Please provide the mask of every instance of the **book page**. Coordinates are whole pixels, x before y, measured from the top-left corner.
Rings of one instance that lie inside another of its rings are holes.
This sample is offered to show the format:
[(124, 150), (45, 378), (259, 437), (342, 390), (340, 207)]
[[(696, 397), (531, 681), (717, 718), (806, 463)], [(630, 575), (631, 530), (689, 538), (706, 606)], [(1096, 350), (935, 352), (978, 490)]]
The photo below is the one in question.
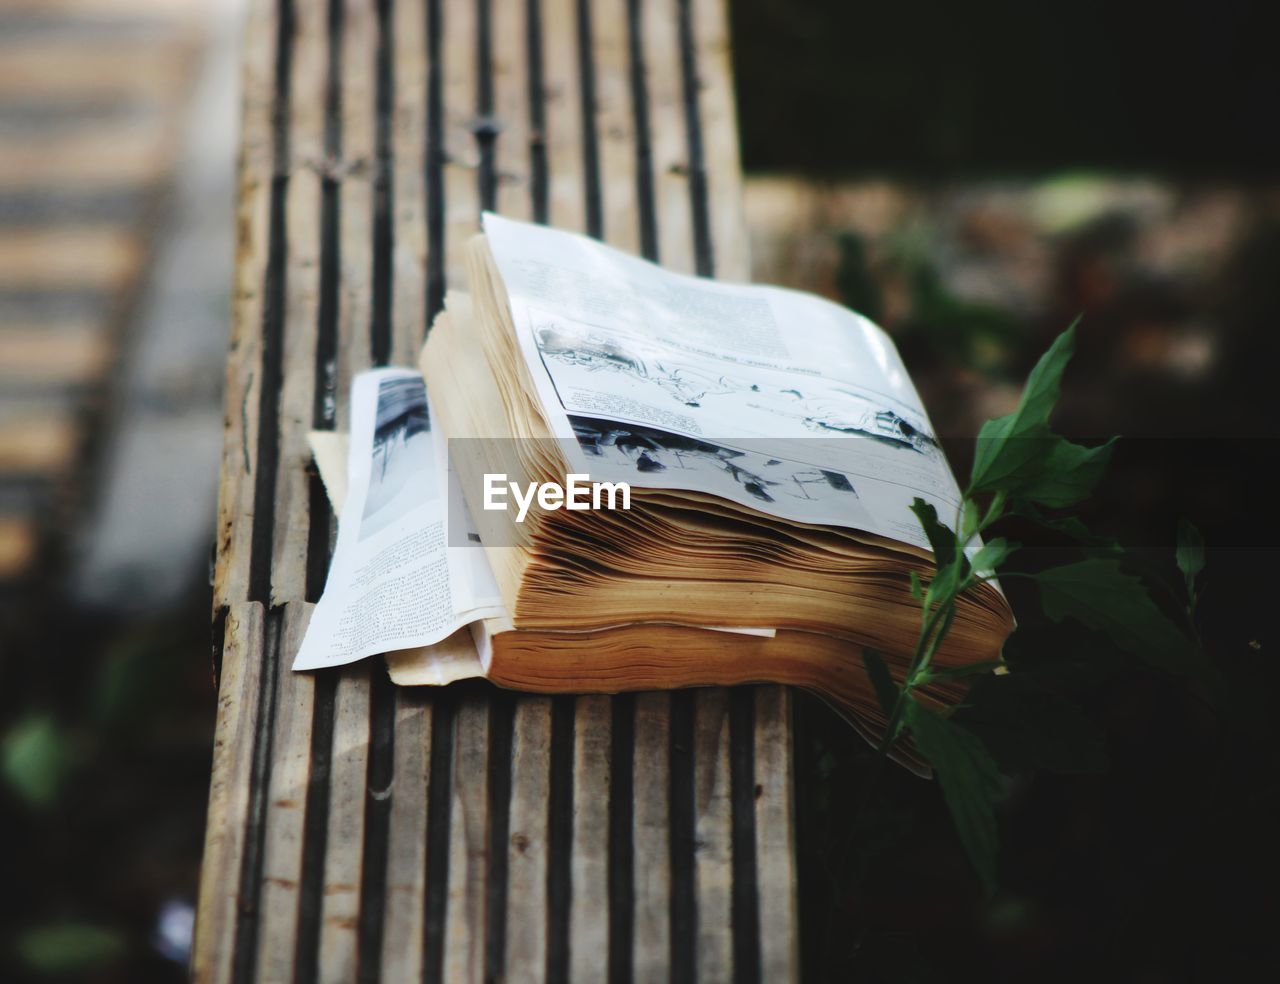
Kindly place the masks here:
[(296, 671), (343, 664), (377, 654), (435, 644), (476, 619), (506, 614), (498, 590), (482, 551), (447, 545), (446, 529), (448, 485), (445, 442), (434, 430), (423, 377), (415, 370), (383, 369), (359, 374), (353, 384), (346, 489), (339, 520), (337, 541), (323, 595), (317, 604), (293, 667)]
[(556, 437), (574, 438), (582, 459), (573, 464), (599, 481), (628, 481), (632, 486), (708, 492), (785, 519), (860, 529), (924, 547), (928, 544), (909, 506), (917, 496), (934, 505), (945, 521), (956, 514), (961, 496), (918, 395), (890, 338), (866, 317), (820, 298), (775, 287), (736, 285), (676, 274), (582, 236), (484, 214), (484, 233), (506, 287), (520, 345)]

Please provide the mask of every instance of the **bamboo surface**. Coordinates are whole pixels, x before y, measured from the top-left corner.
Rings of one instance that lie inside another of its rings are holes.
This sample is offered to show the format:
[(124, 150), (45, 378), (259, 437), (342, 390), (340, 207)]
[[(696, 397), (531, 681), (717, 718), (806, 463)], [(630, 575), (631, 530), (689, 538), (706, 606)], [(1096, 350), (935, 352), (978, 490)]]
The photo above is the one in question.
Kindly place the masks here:
[(797, 975), (789, 697), (777, 687), (552, 698), (503, 693), (483, 683), (397, 690), (379, 662), (307, 676), (288, 670), (327, 569), (335, 526), (305, 443), (309, 429), (345, 429), (351, 375), (373, 364), (410, 364), (447, 286), (463, 286), (462, 248), (486, 208), (591, 234), (674, 267), (743, 281), (748, 275), (726, 24), (721, 0), (255, 0), (246, 29), (237, 271), (215, 573), (215, 629), (221, 691), (193, 969), (196, 981), (793, 980)]

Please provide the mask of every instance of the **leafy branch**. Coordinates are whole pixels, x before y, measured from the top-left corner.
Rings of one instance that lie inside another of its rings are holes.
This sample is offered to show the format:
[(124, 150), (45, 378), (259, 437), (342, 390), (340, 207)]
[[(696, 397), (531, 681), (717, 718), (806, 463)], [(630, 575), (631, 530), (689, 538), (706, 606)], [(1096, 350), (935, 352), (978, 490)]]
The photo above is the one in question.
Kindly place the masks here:
[[(1189, 523), (1180, 528), (1177, 562), (1185, 577), (1188, 635), (1167, 618), (1140, 578), (1123, 569), (1118, 543), (1093, 535), (1077, 517), (1045, 513), (1072, 508), (1092, 493), (1108, 465), (1116, 438), (1092, 447), (1075, 443), (1053, 432), (1048, 421), (1058, 401), (1063, 373), (1075, 349), (1075, 322), (1054, 343), (1032, 370), (1016, 410), (981, 427), (969, 481), (952, 526), (942, 523), (933, 505), (917, 498), (911, 506), (934, 553), (935, 574), (926, 586), (913, 575), (912, 591), (921, 608), (921, 624), (915, 647), (900, 685), (877, 653), (865, 649), (862, 658), (888, 723), (877, 751), (883, 760), (909, 734), (917, 750), (933, 768), (962, 843), (988, 890), (995, 888), (998, 839), (995, 809), (1004, 787), (999, 765), (983, 739), (951, 713), (943, 714), (919, 699), (923, 687), (989, 673), (1002, 664), (989, 662), (939, 669), (933, 663), (955, 619), (957, 602), (964, 593), (996, 577), (1028, 577), (1037, 583), (1042, 611), (1053, 623), (1069, 619), (1108, 636), (1113, 644), (1160, 669), (1196, 680), (1211, 697), (1221, 696), (1222, 686), (1215, 669), (1202, 658), (1196, 636), (1197, 578), (1204, 565), (1203, 541)], [(1014, 515), (1071, 537), (1093, 555), (1029, 575), (1001, 569), (1019, 545), (1000, 537), (981, 542), (994, 525)]]

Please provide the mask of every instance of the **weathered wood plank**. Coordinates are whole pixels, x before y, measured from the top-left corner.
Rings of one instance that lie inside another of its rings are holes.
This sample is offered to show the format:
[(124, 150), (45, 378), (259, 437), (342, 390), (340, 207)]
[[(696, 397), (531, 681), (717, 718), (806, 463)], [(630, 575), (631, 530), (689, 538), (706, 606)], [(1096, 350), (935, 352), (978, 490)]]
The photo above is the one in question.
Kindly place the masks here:
[(657, 222), (658, 257), (663, 266), (688, 273), (694, 272), (693, 218), (688, 181), (689, 160), (683, 95), (678, 0), (647, 0), (642, 4), (641, 28), (644, 57), (644, 75), (648, 98)]
[(794, 850), (792, 731), (791, 726), (791, 696), (785, 688), (774, 686), (756, 687), (754, 751), (755, 774), (758, 793), (754, 792), (759, 904), (761, 962), (761, 981), (799, 980), (798, 950), (797, 890)]
[(548, 164), (548, 212), (550, 225), (574, 231), (586, 231), (584, 200), (585, 173), (582, 145), (581, 85), (578, 72), (577, 12), (575, 0), (542, 0), (542, 11), (545, 135)]
[(128, 101), (132, 108), (158, 102), (190, 79), (191, 50), (172, 44), (158, 45), (137, 39), (101, 39), (92, 44), (56, 37), (31, 39), (22, 45), (6, 47), (0, 55), (0, 89), (8, 102), (27, 101), (49, 105), (53, 103), (103, 105), (109, 102)]
[[(290, 177), (286, 199), (286, 277), (282, 370), (278, 415), (279, 436), (271, 561), (271, 597), (274, 605), (305, 597), (309, 518), (310, 479), (307, 470), (311, 455), (307, 439), (313, 416), (320, 291), (321, 215), (321, 175), (324, 152), (324, 122), (327, 55), (325, 10), (321, 4), (303, 3), (295, 6), (287, 170)], [(296, 649), (288, 649), (285, 657), (290, 660)]]
[[(548, 698), (522, 697), (515, 701), (511, 765), (511, 798), (508, 835), (503, 970), (507, 981), (540, 981), (546, 973), (548, 934), (549, 818), (552, 724), (552, 704)], [(494, 204), (498, 212), (524, 221), (534, 217), (532, 170), (531, 94), (528, 82), (530, 48), (527, 4), (521, 0), (494, 0), (491, 10), (493, 110), (488, 124), (493, 132)]]
[(394, 250), (392, 312), (392, 364), (415, 365), (425, 333), (427, 274), (425, 145), (427, 69), (426, 4), (397, 2), (393, 9), (394, 105), (393, 129), (394, 181)]
[(70, 290), (83, 289), (109, 291), (125, 288), (135, 278), (143, 257), (143, 241), (131, 231), (117, 226), (53, 227), (40, 226), (24, 229), (11, 227), (0, 230), (0, 290)]
[(373, 183), (376, 134), (375, 103), (376, 47), (377, 28), (375, 4), (369, 0), (344, 3), (345, 17), (343, 32), (341, 94), (342, 160), (330, 163), (341, 187), (340, 226), (340, 270), (337, 381), (338, 400), (336, 430), (349, 431), (349, 395), (352, 376), (372, 366), (372, 251), (374, 196)]
[(601, 0), (593, 5), (591, 44), (596, 78), (595, 124), (598, 137), (602, 183), (601, 189), (604, 237), (611, 245), (632, 253), (640, 253), (636, 175), (638, 160), (630, 78), (627, 0)]
[[(175, 149), (172, 134), (160, 118), (149, 117), (121, 123), (29, 134), (0, 141), (0, 187), (9, 192), (72, 185), (106, 188), (143, 185), (158, 179), (169, 166)], [(269, 84), (257, 94), (269, 98), (272, 89)]]
[(611, 703), (608, 697), (593, 695), (580, 697), (576, 700), (573, 791), (572, 888), (570, 911), (570, 976), (573, 981), (589, 982), (599, 980), (608, 946), (609, 885), (608, 881)]
[(444, 980), (450, 982), (481, 982), (484, 978), (484, 958), (486, 935), (486, 880), (489, 858), (488, 762), (489, 752), (489, 700), (480, 692), (471, 692), (462, 699), (457, 710), (454, 752), (452, 820), (445, 932)]
[(423, 927), (426, 881), (426, 848), (432, 717), (431, 692), (421, 688), (398, 688), (396, 698), (393, 793), (389, 823), (385, 915), (381, 969), (386, 981), (417, 980), (421, 978), (424, 959), (424, 938)]
[(319, 972), (321, 982), (342, 982), (355, 980), (358, 964), (358, 925), (361, 888), (370, 725), (370, 681), (366, 667), (342, 673), (336, 690), (334, 727), (320, 929)]
[(746, 228), (734, 92), (731, 80), (730, 46), (726, 4), (721, 2), (694, 2), (692, 6), (692, 25), (697, 51), (697, 89), (708, 187), (710, 227), (716, 276), (725, 280), (746, 281), (750, 278), (749, 242)]
[(110, 362), (113, 347), (104, 326), (85, 322), (69, 322), (42, 326), (9, 324), (0, 330), (0, 350), (5, 354), (0, 366), (0, 381), (7, 385), (70, 385), (90, 382), (98, 378)]
[(443, 138), (445, 159), (443, 169), (445, 248), (444, 268), (447, 289), (466, 290), (465, 246), (468, 241), (479, 230), (480, 204), (478, 184), (480, 155), (475, 136), (477, 117), (477, 47), (478, 9), (474, 0), (440, 0), (442, 7)]
[[(267, 783), (263, 865), (259, 903), (261, 915), (257, 980), (266, 983), (293, 979), (295, 952), (293, 944), (297, 931), (299, 910), (299, 887), (302, 880), (303, 840), (307, 788), (311, 777), (311, 731), (315, 680), (311, 674), (296, 674), (285, 671), (276, 675), (276, 686), (273, 748)], [(292, 653), (300, 646), (313, 606), (295, 601), (285, 607), (281, 653)]]
[(670, 695), (662, 692), (637, 694), (635, 715), (634, 792), (635, 799), (633, 827), (634, 849), (637, 862), (634, 879), (634, 978), (637, 984), (661, 984), (670, 978), (670, 869), (666, 861), (670, 856)]
[(24, 475), (54, 475), (69, 466), (74, 459), (78, 443), (78, 433), (70, 408), (61, 407), (56, 414), (50, 413), (46, 406), (36, 410), (7, 412), (0, 422), (0, 472)]
[(512, 796), (510, 814), (506, 916), (505, 974), (508, 982), (541, 981), (546, 970), (547, 944), (548, 812), (550, 785), (550, 747), (552, 704), (549, 698), (531, 697), (517, 700), (513, 726), (512, 775)]
[(493, 0), (493, 47), (491, 65), (494, 94), (493, 125), (496, 130), (495, 142), (496, 210), (506, 216), (527, 221), (533, 217), (531, 174), (530, 90), (528, 84), (529, 39), (527, 19), (527, 3), (522, 0)]
[(231, 980), (239, 906), (238, 886), (251, 793), (249, 778), (252, 768), (264, 634), (264, 613), (261, 603), (232, 604), (226, 616), (221, 654), (221, 675), (214, 739), (213, 765), (198, 904), (200, 916), (193, 946), (192, 977), (202, 984), (220, 984)]
[(237, 198), (237, 229), (235, 275), (230, 352), (224, 391), (224, 439), (219, 497), (214, 590), (214, 608), (247, 599), (250, 567), (254, 484), (252, 478), (258, 434), (258, 409), (261, 384), (261, 333), (264, 299), (263, 291), (269, 250), (268, 234), (273, 145), (271, 124), (274, 93), (275, 44), (277, 29), (274, 4), (258, 2), (251, 5), (244, 32), (242, 119)]
[(694, 749), (695, 811), (695, 879), (697, 903), (697, 975), (700, 982), (730, 981), (733, 976), (733, 944), (731, 920), (732, 870), (732, 818), (728, 692), (720, 688), (699, 690), (696, 695)]

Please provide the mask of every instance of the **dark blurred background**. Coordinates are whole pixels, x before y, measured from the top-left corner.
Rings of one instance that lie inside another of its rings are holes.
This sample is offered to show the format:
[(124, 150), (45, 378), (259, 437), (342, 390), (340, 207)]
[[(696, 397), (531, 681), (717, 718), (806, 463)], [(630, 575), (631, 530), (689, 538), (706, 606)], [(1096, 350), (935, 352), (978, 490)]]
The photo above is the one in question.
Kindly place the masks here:
[[(868, 793), (869, 751), (816, 701), (796, 695), (804, 974), (810, 980), (1074, 980), (1087, 975), (1157, 982), (1249, 977), (1275, 967), (1276, 741), (1265, 705), (1278, 680), (1269, 600), (1276, 539), (1271, 514), (1280, 270), (1280, 69), (1268, 5), (1247, 2), (1034, 4), (740, 0), (730, 4), (754, 277), (834, 296), (878, 319), (896, 338), (960, 472), (981, 420), (1009, 410), (1033, 361), (1077, 314), (1084, 318), (1057, 425), (1075, 437), (1125, 436), (1109, 478), (1084, 510), (1090, 524), (1128, 543), (1154, 583), (1171, 576), (1176, 521), (1191, 518), (1210, 542), (1201, 625), (1207, 656), (1226, 671), (1239, 701), (1222, 710), (1082, 633), (1045, 625), (1028, 594), (1009, 584), (1021, 623), (1009, 660), (1053, 681), (1022, 713), (1040, 719), (1039, 745), (1003, 750), (1013, 778), (1002, 812), (1001, 890), (986, 898), (960, 850), (935, 786), (895, 772)], [(0, 979), (183, 980), (200, 851), (214, 704), (207, 651), (207, 565), (216, 483), (232, 238), (237, 3), (212, 0), (0, 0), (0, 836)], [(1023, 562), (1050, 563), (1066, 546), (1043, 539)]]

